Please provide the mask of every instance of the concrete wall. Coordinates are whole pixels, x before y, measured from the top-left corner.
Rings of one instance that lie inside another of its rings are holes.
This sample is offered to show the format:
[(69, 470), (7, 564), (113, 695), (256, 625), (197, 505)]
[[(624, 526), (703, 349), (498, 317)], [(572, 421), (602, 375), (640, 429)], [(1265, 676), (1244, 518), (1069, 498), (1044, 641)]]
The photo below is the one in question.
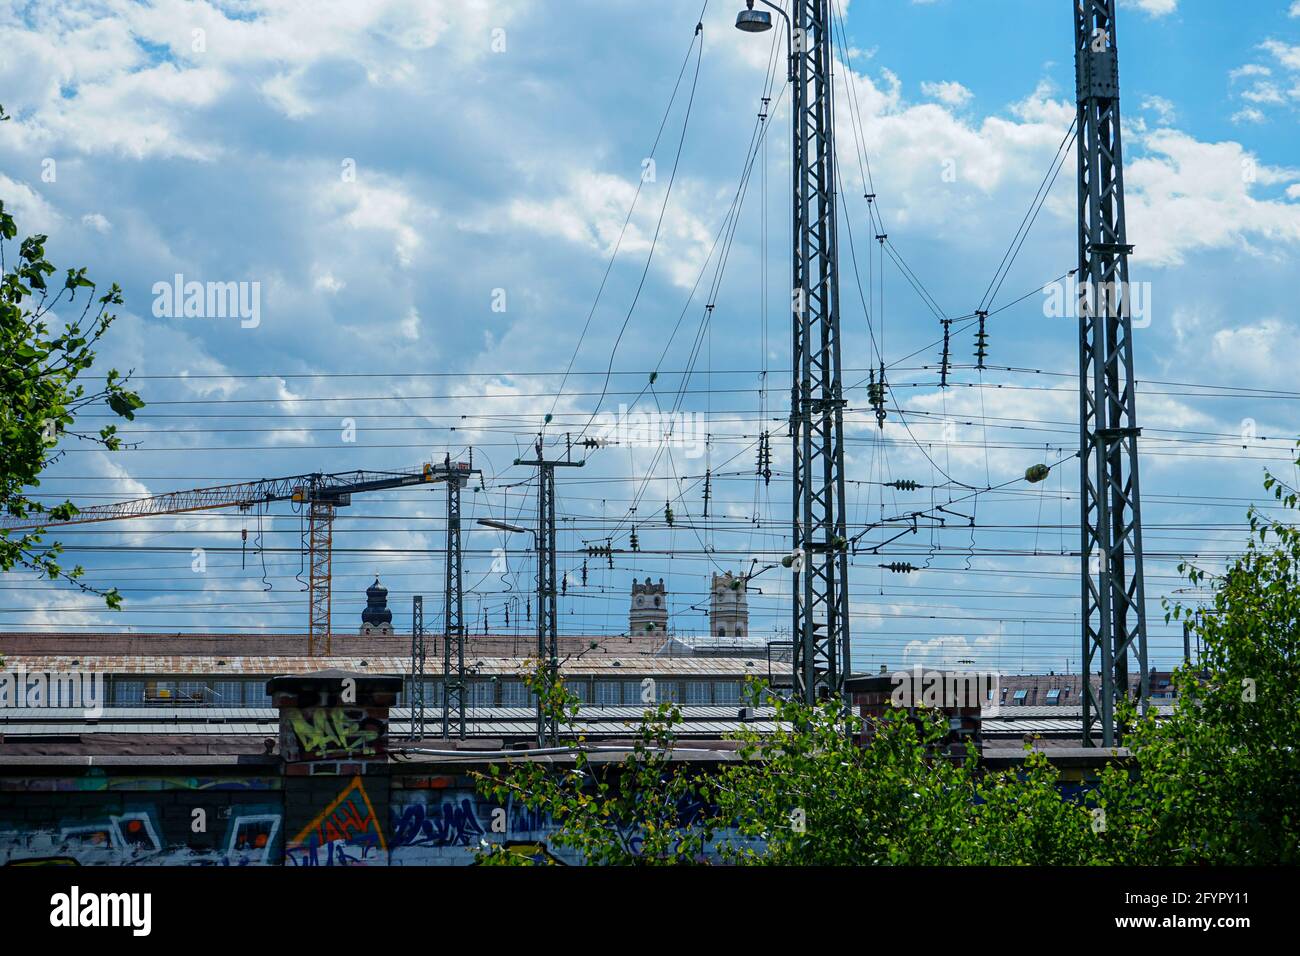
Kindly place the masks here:
[[(488, 841), (540, 860), (577, 864), (576, 855), (552, 846), (553, 822), (518, 805), (499, 806), (478, 796), (464, 762), (449, 767), (389, 759), (388, 713), (403, 682), (395, 678), (322, 671), (317, 675), (274, 678), (265, 686), (280, 714), (279, 740), (266, 740), (267, 754), (61, 756), (0, 754), (0, 865), (269, 865), (302, 866), (464, 865), (475, 862), (477, 848)], [(177, 775), (183, 765), (194, 775)]]
[(475, 849), (485, 840), (537, 859), (566, 864), (581, 863), (577, 854), (552, 845), (553, 827), (549, 818), (512, 804), (500, 806), (478, 795), (468, 777), (451, 773), (412, 772), (294, 777), (262, 774), (180, 777), (156, 774), (0, 776), (0, 865), (386, 866), (467, 865), (475, 862)]

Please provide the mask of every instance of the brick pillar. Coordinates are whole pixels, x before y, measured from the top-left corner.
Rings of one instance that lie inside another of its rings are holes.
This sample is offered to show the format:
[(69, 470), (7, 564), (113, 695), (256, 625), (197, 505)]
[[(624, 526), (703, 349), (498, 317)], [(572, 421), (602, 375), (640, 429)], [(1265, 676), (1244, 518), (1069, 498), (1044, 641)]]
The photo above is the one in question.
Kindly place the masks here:
[(285, 864), (307, 866), (386, 865), (389, 808), (388, 745), (389, 712), (402, 685), (402, 679), (329, 670), (306, 675), (279, 677), (269, 680), (266, 688), (279, 712), (279, 746), (284, 777)]
[[(944, 714), (950, 733), (938, 743), (943, 751), (955, 757), (965, 756), (965, 741), (970, 740), (982, 751), (981, 707), (979, 700), (961, 698), (945, 691), (942, 681), (952, 678), (951, 673), (935, 672), (920, 673), (919, 668), (914, 671), (849, 678), (846, 682), (854, 707), (864, 720), (860, 741), (865, 747), (875, 735), (877, 723), (889, 711), (900, 706), (915, 720), (921, 710), (935, 709)], [(928, 683), (929, 678), (936, 679), (937, 687)], [(933, 688), (935, 692), (932, 696), (924, 692)]]

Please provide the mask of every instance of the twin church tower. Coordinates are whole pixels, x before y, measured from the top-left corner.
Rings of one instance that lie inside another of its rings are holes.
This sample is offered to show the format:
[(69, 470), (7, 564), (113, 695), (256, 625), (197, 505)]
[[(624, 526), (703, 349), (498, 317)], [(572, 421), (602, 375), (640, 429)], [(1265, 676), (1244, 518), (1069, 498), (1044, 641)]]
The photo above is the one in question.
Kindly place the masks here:
[[(743, 638), (748, 635), (748, 612), (745, 580), (729, 572), (712, 575), (710, 598), (709, 631), (711, 637)], [(647, 577), (643, 583), (633, 580), (629, 618), (629, 635), (633, 636), (666, 634), (668, 625), (667, 591), (662, 577), (657, 584)]]

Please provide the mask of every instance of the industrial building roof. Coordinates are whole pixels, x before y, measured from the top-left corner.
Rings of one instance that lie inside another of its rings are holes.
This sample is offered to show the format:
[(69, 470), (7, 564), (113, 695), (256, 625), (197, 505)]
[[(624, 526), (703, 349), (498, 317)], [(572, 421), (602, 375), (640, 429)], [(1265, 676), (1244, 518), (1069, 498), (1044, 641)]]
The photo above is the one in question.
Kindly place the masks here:
[[(0, 655), (29, 655), (186, 656), (301, 657), (307, 654), (309, 640), (307, 634), (229, 633), (21, 632), (0, 632)], [(617, 635), (558, 635), (559, 655), (610, 656), (650, 656), (664, 651), (669, 639), (661, 637)], [(334, 633), (331, 637), (331, 649), (343, 657), (408, 656), (411, 652), (411, 634), (369, 635)], [(516, 634), (467, 634), (465, 640), (466, 654), (478, 657), (524, 657), (536, 650), (536, 635), (532, 631)], [(441, 635), (429, 629), (425, 640), (441, 644)]]
[[(406, 675), (411, 670), (409, 647), (406, 656), (345, 657), (341, 656), (181, 656), (78, 654), (6, 654), (6, 669), (49, 672), (77, 670), (83, 672), (111, 674), (233, 676), (272, 676), (313, 673), (330, 668), (360, 673)], [(766, 676), (766, 659), (714, 658), (661, 658), (638, 655), (598, 655), (562, 661), (561, 672), (575, 676), (731, 677), (742, 680), (745, 675)], [(482, 657), (466, 654), (466, 666), (472, 675), (518, 677), (531, 669), (529, 657)], [(425, 668), (426, 676), (442, 675), (441, 655), (429, 654)]]

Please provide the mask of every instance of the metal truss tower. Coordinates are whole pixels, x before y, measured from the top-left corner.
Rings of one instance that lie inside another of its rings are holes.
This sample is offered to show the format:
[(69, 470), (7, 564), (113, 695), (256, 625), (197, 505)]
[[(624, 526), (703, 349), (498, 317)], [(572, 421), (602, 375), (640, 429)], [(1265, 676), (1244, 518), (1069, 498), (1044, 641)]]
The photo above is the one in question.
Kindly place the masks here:
[(412, 599), (412, 659), (409, 698), (411, 725), (411, 740), (420, 740), (424, 737), (426, 696), (424, 679), (425, 675), (426, 650), (423, 611), (423, 599), (421, 595), (414, 595)]
[[(1126, 237), (1115, 11), (1117, 0), (1070, 0), (1074, 8), (1078, 152), (1078, 197), (1082, 650), (1082, 716), (1084, 745), (1118, 745), (1123, 729), (1117, 726), (1117, 706), (1130, 695), (1129, 660), (1137, 658), (1140, 703), (1144, 711), (1149, 696), (1137, 439), (1133, 370), (1132, 327), (1128, 258), (1132, 251)], [(1089, 678), (1100, 669), (1100, 687), (1094, 689)]]
[[(536, 457), (530, 460), (516, 459), (514, 465), (538, 467), (538, 526), (535, 537), (538, 568), (537, 577), (537, 650), (539, 663), (547, 669), (548, 687), (557, 679), (559, 666), (558, 650), (557, 563), (556, 551), (555, 472), (556, 467), (582, 467), (584, 462), (571, 460), (568, 452), (565, 459), (546, 459), (540, 437), (535, 444)], [(559, 730), (556, 717), (544, 713), (540, 697), (537, 706), (537, 742), (539, 746), (558, 744)]]
[(443, 684), (442, 739), (449, 739), (454, 716), (459, 738), (464, 739), (466, 734), (465, 692), (467, 684), (465, 672), (461, 530), (461, 492), (473, 470), (461, 467), (459, 474), (453, 469), (448, 458), (443, 465), (449, 477), (446, 481), (447, 493), (443, 649)]
[(309, 607), (308, 656), (313, 657), (323, 649), (325, 656), (332, 654), (330, 611), (331, 603), (332, 527), (335, 515), (335, 504), (312, 497), (308, 505), (308, 515), (303, 534), (303, 547), (309, 558)]
[(793, 255), (792, 259), (793, 383), (791, 401), (794, 569), (793, 588), (793, 678), (796, 697), (807, 702), (841, 695), (850, 664), (850, 649), (843, 443), (843, 412), (832, 83), (833, 52), (831, 0), (794, 0), (791, 45), (791, 72), (793, 79)]

